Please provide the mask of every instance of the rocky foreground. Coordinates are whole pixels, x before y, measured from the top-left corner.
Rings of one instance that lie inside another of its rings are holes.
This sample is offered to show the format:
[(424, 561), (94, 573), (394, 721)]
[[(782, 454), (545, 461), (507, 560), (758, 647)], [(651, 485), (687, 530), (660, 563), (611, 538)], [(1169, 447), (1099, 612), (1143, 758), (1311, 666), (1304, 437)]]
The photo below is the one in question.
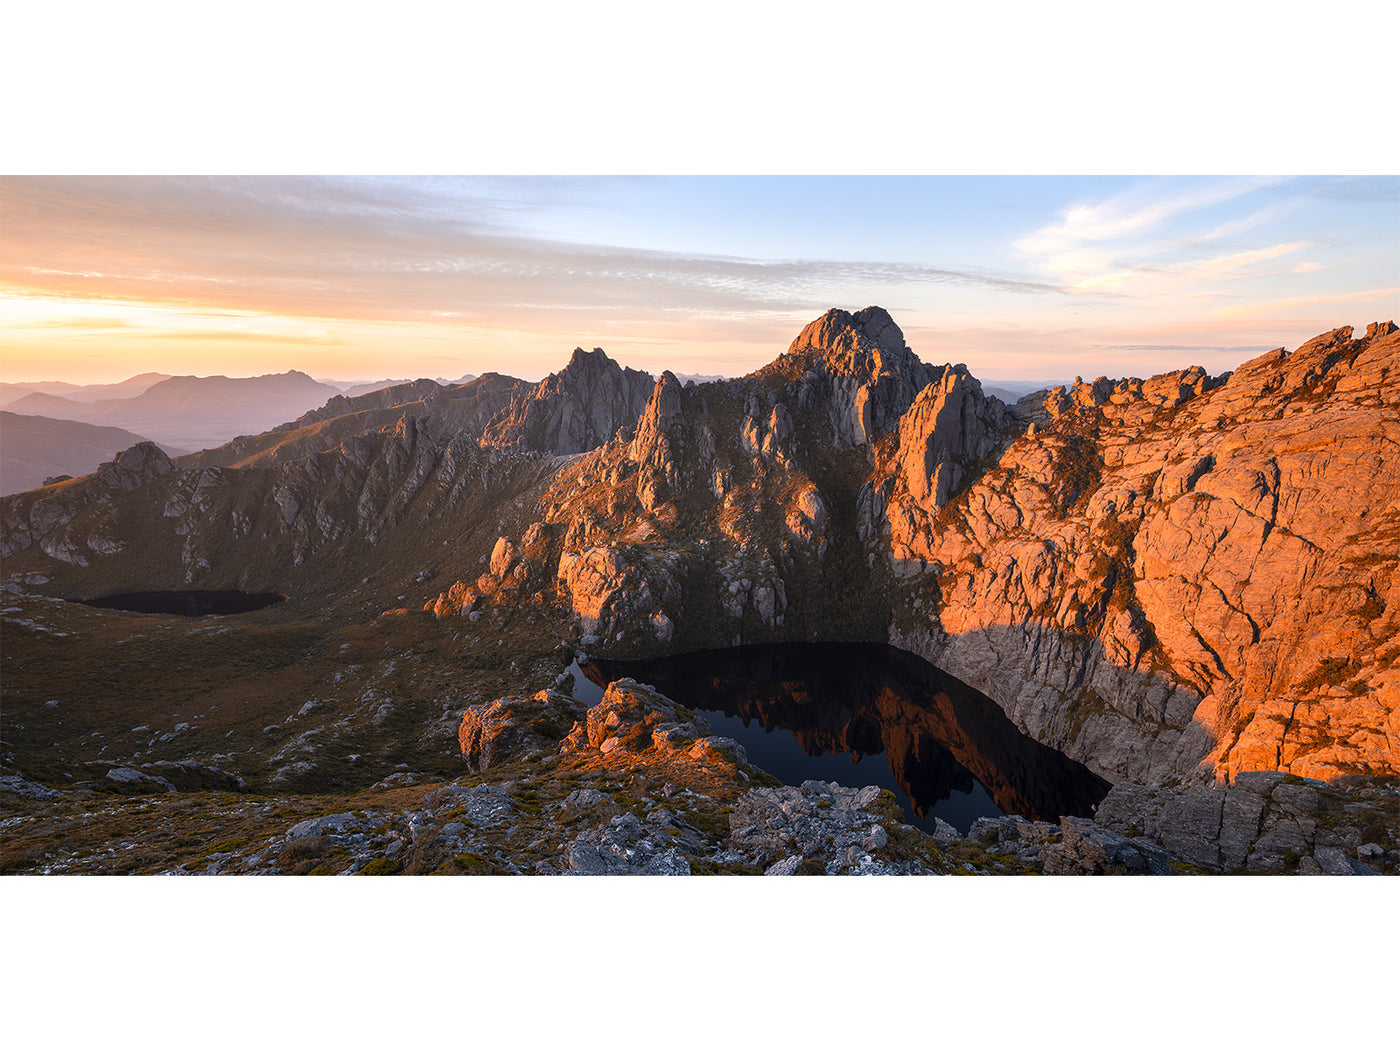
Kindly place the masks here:
[(469, 775), (443, 781), (400, 772), (355, 795), (314, 797), (178, 791), (158, 770), (111, 767), (102, 789), (56, 790), (12, 774), (0, 778), (5, 873), (276, 874), (776, 875), (1093, 874), (1255, 873), (1365, 875), (1400, 872), (1400, 786), (1330, 785), (1276, 773), (1243, 775), (1229, 788), (1182, 791), (1114, 788), (1092, 820), (1067, 817), (1055, 824), (1010, 817), (977, 820), (966, 836), (940, 821), (932, 836), (902, 822), (896, 799), (887, 791), (812, 781), (788, 787), (748, 763), (742, 746), (713, 734), (704, 719), (647, 686), (625, 679), (611, 684), (600, 704), (586, 709), (569, 695), (566, 675), (557, 688), (468, 707), (458, 732)]

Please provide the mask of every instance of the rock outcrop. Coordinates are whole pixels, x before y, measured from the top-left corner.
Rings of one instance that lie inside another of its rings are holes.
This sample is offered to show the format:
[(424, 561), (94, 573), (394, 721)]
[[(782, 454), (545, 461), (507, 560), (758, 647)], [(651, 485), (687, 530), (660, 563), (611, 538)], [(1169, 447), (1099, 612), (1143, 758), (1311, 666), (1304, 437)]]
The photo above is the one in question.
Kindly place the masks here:
[(1100, 805), (1094, 821), (1109, 831), (1147, 836), (1180, 859), (1204, 871), (1230, 873), (1275, 873), (1297, 870), (1301, 873), (1377, 874), (1378, 868), (1361, 860), (1362, 854), (1377, 861), (1397, 846), (1395, 822), (1396, 792), (1369, 788), (1356, 792), (1319, 781), (1276, 772), (1242, 772), (1225, 788), (1198, 787), (1187, 791), (1119, 786)]
[(742, 795), (730, 816), (730, 836), (720, 860), (736, 859), (763, 868), (766, 875), (794, 875), (815, 857), (824, 857), (818, 873), (833, 875), (894, 875), (931, 874), (930, 870), (916, 859), (891, 863), (873, 855), (888, 844), (887, 816), (870, 810), (882, 792), (872, 785), (857, 790), (834, 783), (807, 780), (800, 787), (756, 788)]
[(588, 451), (612, 439), (619, 429), (633, 427), (651, 395), (654, 379), (646, 373), (617, 365), (598, 347), (590, 352), (577, 348), (566, 368), (550, 376), (516, 398), (486, 425), (482, 438), (483, 445), (568, 455)]
[(148, 482), (170, 472), (173, 468), (170, 458), (159, 446), (152, 442), (140, 442), (118, 454), (113, 461), (100, 465), (95, 475), (98, 482), (106, 487), (130, 491), (139, 488)]
[(754, 375), (761, 380), (784, 380), (797, 412), (810, 428), (814, 413), (825, 426), (818, 425), (818, 432), (827, 431), (837, 444), (863, 446), (871, 443), (894, 426), (922, 389), (940, 380), (943, 369), (922, 363), (906, 345), (902, 332), (883, 308), (870, 306), (853, 314), (843, 310), (831, 310), (805, 327), (782, 357)]
[(470, 768), (484, 772), (495, 762), (523, 757), (527, 755), (552, 753), (585, 711), (584, 705), (563, 694), (546, 691), (527, 697), (510, 697), (467, 708), (458, 732), (460, 749)]

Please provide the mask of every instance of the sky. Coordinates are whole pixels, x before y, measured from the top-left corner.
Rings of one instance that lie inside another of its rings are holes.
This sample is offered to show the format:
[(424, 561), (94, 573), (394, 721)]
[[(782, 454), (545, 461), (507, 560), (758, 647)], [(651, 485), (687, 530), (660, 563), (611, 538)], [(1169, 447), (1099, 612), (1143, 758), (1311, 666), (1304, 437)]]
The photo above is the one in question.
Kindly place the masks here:
[(139, 373), (254, 375), (293, 368), (340, 381), (503, 372), (533, 380), (563, 366), (573, 346), (600, 347), (624, 364), (653, 371), (740, 375), (781, 354), (804, 324), (831, 308), (888, 308), (921, 359), (963, 363), (984, 380), (1146, 375), (1198, 363), (1215, 374), (1275, 346), (1291, 347), (1332, 328), (1400, 317), (1400, 176), (1198, 177), (715, 175), (444, 177), (0, 176), (0, 360), (4, 379), (108, 383)]

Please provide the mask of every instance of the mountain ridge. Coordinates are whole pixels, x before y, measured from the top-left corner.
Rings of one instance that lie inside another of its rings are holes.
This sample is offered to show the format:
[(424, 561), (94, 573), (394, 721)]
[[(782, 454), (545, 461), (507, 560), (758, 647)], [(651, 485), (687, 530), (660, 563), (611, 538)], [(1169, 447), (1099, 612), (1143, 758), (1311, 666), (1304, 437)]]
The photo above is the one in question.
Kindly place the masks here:
[[(407, 605), (443, 618), (535, 604), (567, 615), (585, 649), (618, 656), (774, 640), (884, 641), (920, 655), (991, 696), (1020, 728), (1118, 783), (1192, 785), (1264, 768), (1325, 777), (1400, 769), (1400, 651), (1382, 643), (1397, 634), (1392, 538), (1400, 538), (1400, 478), (1382, 451), (1396, 435), (1398, 337), (1392, 323), (1330, 331), (1291, 352), (1274, 351), (1216, 378), (1195, 367), (1144, 379), (1080, 381), (1008, 404), (988, 395), (965, 367), (921, 362), (885, 310), (832, 311), (807, 326), (784, 355), (742, 379), (686, 388), (667, 372), (650, 385), (580, 351), (554, 384), (482, 377), (448, 398), (439, 388), (410, 403), (369, 408), (295, 429), (306, 443), (255, 466), (163, 464), (142, 456), (133, 489), (96, 476), (0, 501), (0, 530), (10, 586), (65, 597), (117, 586), (288, 588), (345, 615), (417, 591)], [(601, 385), (581, 381), (592, 366), (612, 377)], [(634, 423), (607, 430), (642, 401)]]
[[(74, 421), (26, 415), (0, 409), (0, 480), (0, 496), (42, 486), (46, 478), (59, 475), (78, 476), (94, 472), (102, 463), (132, 445), (148, 441), (145, 437), (117, 427), (101, 427)], [(171, 447), (162, 450), (170, 455), (184, 455), (184, 450)]]
[(341, 392), (296, 370), (251, 377), (202, 376), (173, 376), (160, 380), (134, 396), (79, 402), (41, 393), (30, 394), (7, 406), (9, 410), (94, 424), (118, 426), (176, 446), (197, 447), (220, 443), (250, 429), (258, 433), (319, 405)]
[(167, 373), (150, 372), (138, 374), (118, 383), (98, 384), (76, 384), (60, 381), (46, 381), (13, 383), (7, 382), (0, 383), (0, 407), (7, 407), (13, 401), (30, 393), (44, 393), (62, 397), (69, 401), (88, 402), (115, 395), (136, 396), (157, 382), (172, 377)]

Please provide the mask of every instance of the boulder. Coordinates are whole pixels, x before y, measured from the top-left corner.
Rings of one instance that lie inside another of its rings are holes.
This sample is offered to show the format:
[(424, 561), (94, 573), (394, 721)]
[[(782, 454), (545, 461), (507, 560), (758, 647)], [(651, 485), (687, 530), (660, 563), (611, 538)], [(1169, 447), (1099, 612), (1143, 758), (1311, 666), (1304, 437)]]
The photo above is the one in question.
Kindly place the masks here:
[(612, 818), (605, 826), (581, 832), (569, 846), (562, 859), (563, 875), (646, 875), (685, 876), (691, 874), (690, 864), (681, 852), (657, 834), (658, 829), (647, 828), (634, 814), (627, 813)]
[(1085, 819), (1066, 817), (1061, 819), (1062, 843), (1045, 846), (1042, 851), (1045, 873), (1053, 875), (1101, 875), (1105, 874), (1160, 875), (1171, 874), (1170, 856), (1164, 850), (1147, 841), (1119, 836)]
[(458, 737), (462, 755), (473, 770), (484, 772), (494, 763), (528, 756), (552, 753), (586, 709), (584, 704), (560, 692), (545, 690), (528, 697), (513, 696), (469, 707), (465, 711), (459, 728)]

